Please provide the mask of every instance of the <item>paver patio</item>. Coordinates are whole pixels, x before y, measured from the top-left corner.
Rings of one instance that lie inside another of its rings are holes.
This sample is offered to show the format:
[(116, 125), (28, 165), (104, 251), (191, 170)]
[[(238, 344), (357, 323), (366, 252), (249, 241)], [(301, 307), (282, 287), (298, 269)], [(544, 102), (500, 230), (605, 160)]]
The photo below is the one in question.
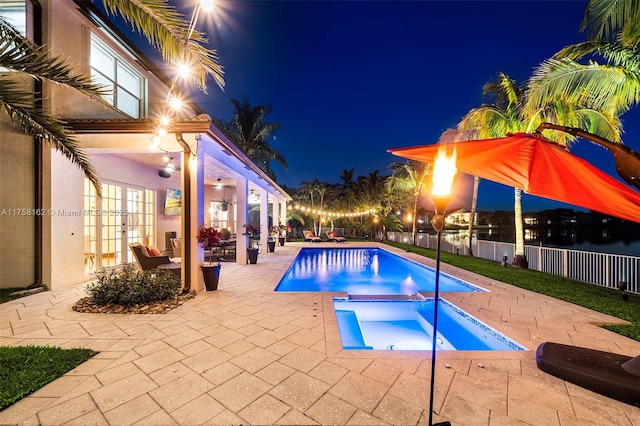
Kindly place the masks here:
[[(70, 307), (85, 294), (81, 287), (35, 294), (0, 305), (0, 345), (50, 345), (93, 348), (99, 355), (0, 413), (0, 424), (141, 424), (163, 425), (186, 424), (292, 424), (401, 425), (428, 424), (430, 351), (342, 351), (331, 294), (272, 292), (300, 248), (311, 243), (289, 243), (272, 253), (261, 253), (256, 265), (223, 264), (218, 291), (201, 293), (180, 307), (162, 315), (79, 314)], [(530, 349), (523, 352), (464, 351), (438, 353), (435, 380), (434, 421), (450, 420), (453, 425), (640, 425), (640, 409), (599, 395), (540, 371), (535, 364), (535, 349), (544, 341), (572, 344), (634, 356), (640, 353), (640, 343), (599, 328), (596, 324), (620, 320), (442, 264), (442, 270), (492, 291), (487, 293), (445, 293), (440, 295)], [(434, 261), (384, 245), (384, 249), (434, 267)], [(376, 243), (348, 243), (351, 247), (372, 246)], [(337, 243), (322, 243), (326, 248)]]

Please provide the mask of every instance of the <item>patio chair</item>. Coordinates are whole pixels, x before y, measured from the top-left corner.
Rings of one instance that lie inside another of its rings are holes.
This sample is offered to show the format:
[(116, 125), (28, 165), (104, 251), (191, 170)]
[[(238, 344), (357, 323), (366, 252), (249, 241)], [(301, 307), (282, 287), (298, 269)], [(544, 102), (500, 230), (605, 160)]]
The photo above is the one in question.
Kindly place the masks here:
[(547, 373), (569, 382), (597, 393), (636, 406), (640, 403), (640, 371), (638, 371), (638, 357), (634, 357), (582, 347), (550, 342), (543, 342), (536, 350), (536, 362), (539, 369)]
[(171, 238), (172, 247), (173, 255), (174, 258), (178, 257), (182, 258), (182, 239), (180, 238)]
[(315, 235), (312, 231), (308, 230), (304, 230), (303, 233), (304, 237), (304, 241), (317, 242), (321, 242), (323, 241), (321, 237)]
[(145, 247), (139, 243), (131, 243), (129, 246), (135, 257), (139, 267), (143, 271), (154, 269), (158, 269), (162, 265), (168, 265), (159, 269), (179, 269), (180, 264), (172, 262), (171, 261), (168, 256), (149, 256)]
[(339, 236), (333, 231), (328, 231), (327, 229), (326, 233), (328, 242), (329, 241), (338, 242), (346, 242), (347, 240), (345, 237)]

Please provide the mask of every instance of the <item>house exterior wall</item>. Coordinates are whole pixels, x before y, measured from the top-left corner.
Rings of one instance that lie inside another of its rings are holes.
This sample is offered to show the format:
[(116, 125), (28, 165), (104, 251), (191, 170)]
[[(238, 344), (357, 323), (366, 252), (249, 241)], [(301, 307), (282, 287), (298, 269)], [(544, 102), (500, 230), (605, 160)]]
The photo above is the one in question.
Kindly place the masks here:
[[(157, 113), (164, 107), (167, 90), (166, 85), (151, 72), (139, 63), (131, 52), (122, 47), (104, 30), (97, 27), (78, 11), (78, 6), (72, 1), (47, 0), (42, 2), (45, 26), (44, 37), (44, 44), (51, 49), (52, 54), (68, 58), (67, 63), (75, 65), (76, 73), (90, 74), (90, 33), (94, 34), (116, 51), (118, 55), (147, 79), (146, 95), (148, 103), (142, 116), (152, 116)], [(75, 90), (57, 86), (49, 86), (47, 90), (48, 107), (57, 115), (66, 118), (97, 118), (101, 119), (118, 118), (126, 118), (123, 114), (113, 107), (106, 106), (90, 98)]]
[(25, 287), (33, 283), (35, 278), (34, 267), (34, 260), (35, 220), (32, 214), (35, 207), (34, 196), (35, 192), (34, 171), (34, 156), (35, 146), (32, 138), (20, 133), (8, 120), (3, 118), (0, 122), (0, 180), (0, 230), (3, 242), (0, 246), (0, 288)]
[[(198, 152), (198, 166), (194, 169), (189, 186), (191, 197), (189, 221), (179, 216), (164, 216), (164, 202), (167, 187), (185, 190), (186, 172), (182, 178), (178, 172), (168, 179), (158, 176), (159, 166), (151, 166), (150, 158), (160, 158), (161, 151), (151, 149), (152, 128), (125, 135), (113, 129), (93, 133), (91, 129), (76, 135), (79, 147), (89, 157), (101, 181), (154, 190), (156, 195), (155, 247), (165, 249), (165, 232), (174, 231), (178, 236), (197, 231), (193, 228), (204, 222), (209, 199), (220, 199), (209, 187), (205, 195), (203, 155), (208, 155), (235, 177), (244, 194), (232, 196), (236, 227), (246, 223), (246, 212), (238, 211), (245, 209), (249, 181), (266, 190), (269, 178), (246, 166), (249, 160), (229, 149), (229, 141), (215, 129), (209, 128), (208, 133), (216, 138), (206, 137), (201, 141), (199, 133), (169, 134), (162, 138), (161, 149), (173, 153), (176, 164), (186, 166), (177, 137), (184, 138), (192, 152)], [(81, 170), (62, 155), (45, 144), (43, 148), (42, 181), (42, 231), (37, 231), (35, 219), (26, 215), (0, 216), (0, 233), (4, 240), (0, 248), (0, 287), (25, 287), (38, 282), (37, 254), (38, 240), (42, 245), (42, 283), (53, 289), (76, 285), (94, 278), (86, 275), (84, 213), (84, 203), (84, 176)], [(120, 46), (103, 28), (99, 28), (81, 13), (73, 0), (41, 0), (43, 45), (52, 55), (64, 57), (77, 73), (89, 74), (90, 33), (95, 33), (132, 67), (147, 79), (145, 86), (147, 101), (141, 118), (157, 117), (165, 104), (168, 87), (162, 76), (157, 76), (135, 57), (134, 52)], [(6, 119), (0, 117), (0, 200), (0, 208), (34, 210), (37, 184), (34, 139), (24, 135)], [(88, 119), (105, 120), (115, 119), (127, 121), (129, 117), (73, 89), (44, 84), (41, 108), (55, 116), (70, 120)], [(190, 239), (191, 263), (187, 267), (193, 280), (193, 289), (202, 289), (202, 279), (197, 262), (202, 262), (203, 252)], [(238, 263), (246, 262), (245, 244), (239, 243)], [(186, 118), (193, 119), (197, 111), (186, 111)], [(33, 23), (29, 23), (27, 34), (34, 34)], [(188, 231), (184, 230), (187, 223), (192, 227)], [(141, 161), (140, 154), (149, 156)], [(146, 121), (135, 125), (147, 126)]]

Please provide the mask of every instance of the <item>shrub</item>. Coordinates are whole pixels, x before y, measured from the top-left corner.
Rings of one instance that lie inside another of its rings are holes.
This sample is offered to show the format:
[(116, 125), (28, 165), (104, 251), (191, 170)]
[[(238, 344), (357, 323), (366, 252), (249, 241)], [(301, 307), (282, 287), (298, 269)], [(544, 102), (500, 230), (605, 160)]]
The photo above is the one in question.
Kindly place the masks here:
[(126, 264), (120, 271), (112, 270), (103, 270), (96, 272), (97, 280), (87, 285), (86, 292), (95, 304), (100, 305), (115, 304), (125, 306), (131, 306), (170, 299), (177, 297), (181, 287), (180, 279), (170, 271), (138, 271), (133, 264)]

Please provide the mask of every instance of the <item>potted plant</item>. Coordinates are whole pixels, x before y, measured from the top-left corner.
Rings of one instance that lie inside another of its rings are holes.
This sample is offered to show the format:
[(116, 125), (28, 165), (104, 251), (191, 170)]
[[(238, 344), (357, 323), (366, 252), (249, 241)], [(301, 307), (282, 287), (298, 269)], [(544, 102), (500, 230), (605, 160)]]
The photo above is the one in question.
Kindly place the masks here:
[(217, 290), (221, 265), (218, 258), (215, 264), (211, 261), (213, 256), (213, 251), (215, 247), (219, 242), (219, 232), (211, 227), (203, 226), (199, 231), (197, 237), (197, 241), (205, 250), (209, 250), (210, 253), (205, 263), (201, 266), (203, 273), (206, 291), (212, 291)]
[(269, 232), (268, 243), (267, 241), (268, 251), (270, 252), (274, 252), (275, 250), (275, 246), (276, 242), (275, 240), (279, 233), (279, 226), (275, 225), (270, 228)]
[(287, 227), (284, 225), (279, 225), (279, 244), (280, 246), (284, 246), (287, 232)]
[(257, 262), (258, 252), (257, 241), (259, 241), (260, 235), (260, 229), (258, 226), (250, 224), (248, 225), (243, 225), (245, 231), (242, 235), (249, 237), (249, 243), (247, 251), (248, 260), (250, 264), (254, 264)]
[(230, 203), (230, 201), (226, 199), (223, 198), (220, 202), (219, 207), (220, 211), (225, 212), (228, 210)]

